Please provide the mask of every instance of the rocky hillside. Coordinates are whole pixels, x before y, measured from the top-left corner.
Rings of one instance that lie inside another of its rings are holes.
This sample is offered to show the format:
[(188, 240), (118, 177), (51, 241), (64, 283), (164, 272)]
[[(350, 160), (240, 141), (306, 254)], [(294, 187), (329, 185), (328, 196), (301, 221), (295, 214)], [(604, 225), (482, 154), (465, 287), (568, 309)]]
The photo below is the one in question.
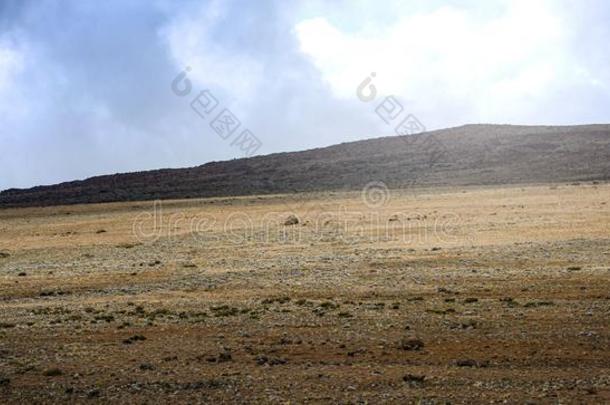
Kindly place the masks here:
[(0, 192), (0, 207), (28, 206), (201, 197), (357, 189), (372, 181), (383, 181), (391, 188), (422, 186), (449, 186), (604, 180), (610, 179), (610, 125), (567, 126), (563, 127), (549, 126), (468, 125), (462, 127), (428, 132), (420, 135), (384, 137), (298, 152), (274, 154), (221, 162), (211, 162), (198, 167), (179, 169), (165, 169), (131, 173), (99, 176), (84, 180), (26, 189), (11, 189)]

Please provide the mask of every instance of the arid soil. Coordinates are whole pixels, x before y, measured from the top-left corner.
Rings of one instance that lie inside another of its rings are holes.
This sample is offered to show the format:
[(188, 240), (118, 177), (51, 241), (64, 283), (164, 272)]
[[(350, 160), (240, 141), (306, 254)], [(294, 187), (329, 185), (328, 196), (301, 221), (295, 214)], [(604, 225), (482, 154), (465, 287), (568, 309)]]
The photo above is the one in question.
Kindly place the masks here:
[(379, 196), (356, 193), (329, 193), (110, 204), (0, 210), (0, 403), (159, 403), (553, 403), (610, 403), (610, 184), (583, 183), (516, 187), (381, 192)]

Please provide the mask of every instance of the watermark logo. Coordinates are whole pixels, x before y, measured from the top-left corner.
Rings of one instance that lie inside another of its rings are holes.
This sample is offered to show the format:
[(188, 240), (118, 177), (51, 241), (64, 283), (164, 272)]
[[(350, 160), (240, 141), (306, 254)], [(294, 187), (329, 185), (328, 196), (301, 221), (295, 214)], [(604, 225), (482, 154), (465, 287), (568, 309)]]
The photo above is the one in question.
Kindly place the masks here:
[(291, 244), (337, 242), (353, 243), (360, 242), (386, 242), (391, 240), (406, 244), (419, 243), (474, 243), (474, 232), (465, 224), (463, 216), (450, 211), (437, 211), (433, 214), (408, 210), (378, 210), (390, 201), (391, 193), (384, 182), (369, 182), (361, 191), (361, 199), (368, 209), (360, 210), (348, 209), (348, 205), (337, 204), (331, 208), (327, 206), (311, 211), (307, 221), (303, 222), (289, 211), (271, 211), (255, 215), (249, 210), (235, 210), (219, 220), (214, 214), (180, 210), (168, 213), (163, 209), (160, 201), (155, 201), (152, 207), (152, 212), (142, 212), (135, 217), (132, 225), (133, 235), (140, 243), (154, 243), (162, 239), (185, 239), (190, 238), (202, 244), (220, 241), (238, 246), (249, 243), (270, 243)]
[(376, 98), (377, 94), (377, 88), (372, 84), (372, 80), (376, 77), (376, 73), (372, 72), (370, 76), (366, 78), (361, 83), (357, 88), (356, 94), (359, 99), (363, 102), (368, 102), (372, 101)]
[(153, 202), (153, 209), (152, 213), (148, 212), (143, 212), (137, 215), (132, 224), (132, 232), (137, 241), (143, 243), (151, 243), (157, 241), (163, 236), (162, 221), (163, 216), (162, 211), (162, 202), (158, 200)]
[(380, 181), (376, 181), (367, 183), (361, 192), (361, 198), (366, 206), (373, 209), (377, 209), (382, 207), (389, 202), (390, 198), (390, 192), (386, 184)]
[(190, 94), (192, 90), (192, 85), (191, 81), (187, 77), (188, 73), (193, 69), (189, 66), (187, 66), (184, 71), (180, 72), (171, 83), (171, 88), (174, 94), (181, 97), (186, 96)]
[(400, 136), (413, 136), (419, 134), (424, 133), (426, 130), (425, 126), (412, 114), (408, 114), (398, 125), (395, 129), (395, 133)]

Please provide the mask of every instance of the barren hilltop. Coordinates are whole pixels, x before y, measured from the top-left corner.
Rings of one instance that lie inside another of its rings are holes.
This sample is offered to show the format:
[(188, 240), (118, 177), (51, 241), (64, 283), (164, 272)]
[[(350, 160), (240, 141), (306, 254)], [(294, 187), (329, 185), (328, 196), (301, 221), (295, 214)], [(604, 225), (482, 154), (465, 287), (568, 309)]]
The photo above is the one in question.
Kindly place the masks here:
[(89, 179), (27, 189), (11, 189), (0, 192), (0, 207), (41, 206), (68, 204), (247, 195), (315, 191), (359, 189), (369, 181), (383, 181), (391, 188), (512, 184), (608, 180), (610, 176), (610, 125), (556, 126), (468, 125), (462, 127), (433, 131), (417, 135), (393, 136), (340, 144), (328, 147), (288, 153), (279, 153), (220, 162), (212, 162), (196, 167), (180, 169), (164, 169), (93, 177)]

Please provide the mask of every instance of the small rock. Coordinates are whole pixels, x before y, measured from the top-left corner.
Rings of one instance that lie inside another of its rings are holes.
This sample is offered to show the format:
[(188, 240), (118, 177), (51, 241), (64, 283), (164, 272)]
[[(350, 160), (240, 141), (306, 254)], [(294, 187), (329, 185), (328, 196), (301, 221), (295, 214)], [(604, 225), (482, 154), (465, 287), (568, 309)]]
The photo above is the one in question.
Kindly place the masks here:
[(141, 335), (135, 335), (131, 337), (124, 340), (123, 339), (123, 344), (131, 344), (138, 341), (145, 341), (146, 339), (147, 338)]
[(476, 321), (472, 319), (467, 319), (469, 320), (464, 320), (460, 322), (460, 325), (462, 329), (474, 329), (477, 327), (477, 323)]
[(285, 220), (284, 225), (286, 226), (295, 225), (299, 223), (299, 219), (294, 215), (291, 215)]
[(486, 367), (490, 364), (489, 363), (488, 361), (478, 361), (471, 359), (460, 359), (455, 362), (455, 365), (459, 367), (465, 367), (482, 368)]
[(407, 339), (402, 339), (399, 344), (399, 346), (402, 350), (413, 351), (421, 350), (424, 346), (425, 345), (423, 341), (419, 339), (414, 338), (411, 338)]
[(91, 390), (87, 393), (87, 397), (90, 398), (96, 398), (100, 397), (101, 393), (100, 390), (96, 389), (92, 389), (94, 390)]
[(227, 362), (232, 361), (232, 356), (230, 352), (226, 351), (221, 353), (220, 353), (218, 357), (218, 362)]
[(406, 374), (408, 375), (403, 376), (403, 381), (410, 384), (415, 385), (423, 384), (425, 379), (425, 375), (420, 375)]
[(268, 364), (272, 366), (277, 365), (282, 365), (287, 363), (287, 361), (286, 359), (278, 358), (274, 358), (270, 360), (269, 360)]
[(44, 371), (43, 375), (48, 377), (61, 376), (63, 373), (63, 371), (57, 368), (54, 368)]
[(594, 387), (587, 387), (585, 390), (585, 392), (589, 395), (596, 395), (597, 393), (597, 389)]

